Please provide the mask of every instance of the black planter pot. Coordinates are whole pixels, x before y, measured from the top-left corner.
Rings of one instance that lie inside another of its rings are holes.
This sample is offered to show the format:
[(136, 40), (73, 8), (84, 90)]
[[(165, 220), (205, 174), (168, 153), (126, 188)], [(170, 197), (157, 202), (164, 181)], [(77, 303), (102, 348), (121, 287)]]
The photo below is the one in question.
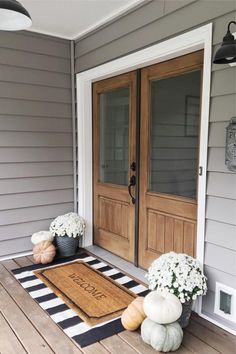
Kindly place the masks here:
[(190, 301), (182, 304), (182, 312), (181, 316), (178, 320), (179, 323), (182, 328), (186, 328), (188, 326), (191, 314), (192, 308), (192, 301)]
[(54, 239), (56, 248), (57, 248), (57, 255), (60, 257), (65, 257), (75, 255), (75, 254), (77, 250), (79, 241), (79, 237), (73, 238), (75, 237), (68, 237), (67, 235), (63, 236), (60, 236), (56, 235)]

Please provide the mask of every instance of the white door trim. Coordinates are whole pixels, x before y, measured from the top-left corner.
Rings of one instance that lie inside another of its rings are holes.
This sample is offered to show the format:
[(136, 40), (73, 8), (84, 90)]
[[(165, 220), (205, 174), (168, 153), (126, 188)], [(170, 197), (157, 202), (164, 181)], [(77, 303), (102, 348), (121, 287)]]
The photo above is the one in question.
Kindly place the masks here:
[(92, 245), (93, 223), (92, 206), (93, 208), (92, 179), (92, 92), (91, 87), (93, 82), (163, 61), (192, 52), (204, 48), (203, 84), (202, 95), (200, 145), (200, 150), (199, 165), (203, 167), (203, 175), (199, 176), (198, 197), (197, 247), (196, 256), (202, 265), (204, 261), (205, 214), (206, 192), (207, 155), (208, 137), (209, 114), (210, 92), (211, 66), (212, 36), (212, 23), (203, 26), (141, 50), (78, 74), (77, 75), (77, 108), (78, 130), (78, 213), (85, 218), (87, 225), (85, 240), (85, 246)]

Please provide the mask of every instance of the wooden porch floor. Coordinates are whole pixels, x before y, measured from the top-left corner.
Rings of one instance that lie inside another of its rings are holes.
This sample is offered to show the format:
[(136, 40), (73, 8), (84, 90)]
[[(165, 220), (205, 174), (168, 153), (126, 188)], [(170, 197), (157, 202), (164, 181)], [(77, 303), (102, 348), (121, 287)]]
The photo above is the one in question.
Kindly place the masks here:
[[(11, 273), (12, 269), (33, 264), (32, 257), (23, 257), (6, 261), (0, 262), (0, 354), (20, 354), (24, 353), (37, 354), (45, 353), (46, 354), (53, 353), (68, 354), (75, 353), (98, 354), (152, 354), (158, 353), (142, 342), (138, 333), (125, 331), (86, 348), (80, 349), (74, 344), (27, 293), (17, 282)], [(183, 344), (176, 354), (215, 354), (219, 353), (226, 354), (234, 354), (236, 346), (236, 338), (232, 335), (194, 314), (189, 327), (185, 330)]]

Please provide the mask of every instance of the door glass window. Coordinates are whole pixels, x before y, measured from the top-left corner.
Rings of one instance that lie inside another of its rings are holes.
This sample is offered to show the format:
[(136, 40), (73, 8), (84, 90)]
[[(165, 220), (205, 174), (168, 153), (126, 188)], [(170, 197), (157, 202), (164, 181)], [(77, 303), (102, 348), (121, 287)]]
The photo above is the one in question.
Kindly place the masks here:
[(100, 162), (100, 181), (104, 183), (109, 183), (121, 185), (127, 185), (128, 178), (129, 144), (129, 88), (124, 88), (100, 94)]
[(197, 170), (199, 131), (201, 70), (197, 71), (159, 80), (151, 81), (151, 92), (150, 113), (151, 117), (150, 128), (150, 152), (149, 175), (149, 190), (164, 193), (195, 198), (197, 187)]

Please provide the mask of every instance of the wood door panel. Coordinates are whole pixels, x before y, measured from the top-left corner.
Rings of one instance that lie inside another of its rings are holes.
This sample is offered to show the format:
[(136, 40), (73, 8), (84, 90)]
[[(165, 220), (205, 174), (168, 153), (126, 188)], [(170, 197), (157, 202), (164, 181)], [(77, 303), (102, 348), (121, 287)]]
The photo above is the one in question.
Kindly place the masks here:
[(123, 186), (107, 185), (99, 183), (97, 185), (97, 195), (103, 196), (108, 198), (110, 199), (114, 199), (120, 201), (127, 202), (125, 203), (130, 203), (130, 198), (127, 192), (127, 188), (121, 187)]
[(196, 221), (190, 220), (183, 218), (178, 217), (151, 209), (147, 209), (147, 228), (146, 232), (147, 236), (145, 244), (143, 244), (145, 251), (146, 262), (148, 267), (154, 259), (156, 259), (158, 255), (172, 251), (180, 253), (186, 253), (192, 256), (196, 255), (195, 254), (195, 235)]
[(183, 245), (184, 243), (183, 252), (190, 255), (195, 256), (195, 244), (196, 226), (196, 222), (185, 222), (184, 225), (184, 238)]
[(107, 230), (98, 229), (94, 235), (94, 242), (100, 246), (101, 247), (115, 254), (122, 255), (122, 258), (128, 259), (132, 259), (132, 254), (130, 250), (131, 246), (132, 249), (132, 240), (130, 241), (130, 247), (128, 247), (127, 246), (127, 239), (119, 236), (119, 235), (106, 231)]
[(183, 252), (184, 243), (183, 239), (184, 231), (184, 220), (179, 219), (175, 219), (174, 222), (174, 248), (175, 252), (179, 253)]
[(164, 243), (164, 253), (166, 253), (174, 250), (174, 218), (169, 216), (170, 215), (166, 215), (165, 218), (165, 226)]
[(147, 249), (151, 251), (160, 253), (161, 254), (165, 252), (165, 216), (161, 214), (159, 214), (155, 211), (151, 210), (148, 210), (147, 216), (148, 222), (148, 227), (147, 232), (148, 236), (147, 243)]
[[(98, 196), (99, 219), (99, 228), (112, 233), (123, 237), (128, 238), (129, 229), (128, 226), (129, 222), (128, 218), (129, 210), (129, 204), (116, 200), (112, 199), (104, 198), (104, 196)], [(122, 220), (122, 222), (119, 221)]]
[(183, 198), (185, 202), (185, 203), (177, 197), (169, 198), (166, 196), (158, 196), (153, 193), (147, 192), (146, 195), (146, 207), (148, 208), (152, 208), (153, 210), (157, 210), (165, 212), (170, 214), (174, 214), (175, 216), (184, 217), (190, 219), (195, 219), (196, 217), (196, 210), (197, 208), (196, 201), (187, 200), (187, 198)]

